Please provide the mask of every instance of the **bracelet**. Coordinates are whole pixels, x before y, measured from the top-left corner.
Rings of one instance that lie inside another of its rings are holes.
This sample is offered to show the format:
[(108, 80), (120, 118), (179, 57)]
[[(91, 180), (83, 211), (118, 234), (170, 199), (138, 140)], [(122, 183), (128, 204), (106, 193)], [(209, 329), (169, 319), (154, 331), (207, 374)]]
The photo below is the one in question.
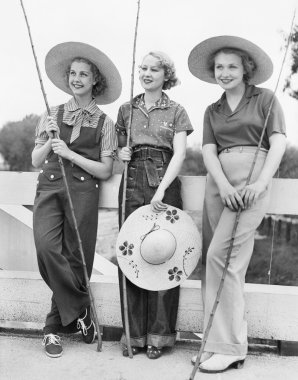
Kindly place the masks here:
[(74, 163), (74, 154), (72, 154), (70, 160), (73, 165)]

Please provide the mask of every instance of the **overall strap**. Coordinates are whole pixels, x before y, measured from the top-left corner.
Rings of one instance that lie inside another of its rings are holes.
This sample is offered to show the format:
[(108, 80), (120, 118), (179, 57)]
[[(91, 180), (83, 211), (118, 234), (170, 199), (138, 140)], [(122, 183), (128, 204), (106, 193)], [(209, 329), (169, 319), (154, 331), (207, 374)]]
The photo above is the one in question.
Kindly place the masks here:
[(103, 127), (106, 116), (106, 114), (104, 113), (102, 113), (99, 118), (97, 127), (96, 136), (96, 143), (98, 143), (99, 142), (102, 129), (102, 127)]
[(64, 108), (64, 104), (60, 104), (62, 105), (59, 105), (58, 109), (57, 118), (57, 124), (59, 128), (60, 128), (63, 121)]

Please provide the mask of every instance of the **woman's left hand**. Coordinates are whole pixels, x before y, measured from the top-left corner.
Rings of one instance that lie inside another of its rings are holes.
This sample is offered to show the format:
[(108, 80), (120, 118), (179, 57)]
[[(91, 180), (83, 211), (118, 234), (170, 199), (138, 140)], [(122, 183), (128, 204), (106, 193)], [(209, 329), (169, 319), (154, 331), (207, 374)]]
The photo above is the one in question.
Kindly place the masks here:
[(165, 211), (168, 207), (168, 205), (162, 202), (162, 200), (164, 197), (164, 191), (158, 189), (152, 199), (150, 203), (151, 205), (151, 209), (153, 212), (157, 212), (157, 213)]
[(64, 141), (59, 139), (52, 139), (52, 148), (54, 152), (55, 153), (64, 158), (69, 159), (70, 159), (71, 155), (71, 150), (69, 149)]
[(244, 188), (241, 192), (241, 197), (243, 201), (245, 209), (246, 209), (250, 208), (253, 204), (266, 190), (267, 186), (264, 182), (260, 181), (257, 181), (253, 183), (244, 187)]

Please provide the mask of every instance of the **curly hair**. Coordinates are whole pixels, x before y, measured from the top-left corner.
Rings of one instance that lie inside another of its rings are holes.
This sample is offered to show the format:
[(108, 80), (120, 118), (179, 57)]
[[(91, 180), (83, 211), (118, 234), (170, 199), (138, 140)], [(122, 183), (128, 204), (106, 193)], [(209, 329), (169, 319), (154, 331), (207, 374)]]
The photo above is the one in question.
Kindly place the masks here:
[(95, 97), (99, 95), (102, 95), (107, 87), (106, 81), (105, 77), (101, 74), (97, 66), (93, 63), (87, 59), (82, 57), (77, 57), (73, 59), (66, 72), (67, 85), (68, 85), (69, 77), (72, 62), (82, 62), (88, 64), (93, 75), (94, 79), (96, 82), (92, 89), (92, 96)]
[(181, 83), (177, 76), (176, 75), (176, 71), (174, 63), (168, 55), (160, 51), (152, 51), (147, 54), (144, 58), (149, 55), (150, 55), (159, 60), (160, 64), (160, 66), (164, 69), (165, 75), (165, 79), (162, 89), (164, 90), (168, 90), (175, 86), (180, 84)]
[(255, 61), (249, 56), (247, 52), (241, 50), (236, 48), (223, 48), (210, 55), (208, 67), (210, 71), (214, 74), (215, 57), (220, 53), (230, 54), (234, 54), (240, 57), (241, 59), (244, 70), (243, 81), (247, 84), (248, 84), (251, 78), (252, 78), (257, 67)]

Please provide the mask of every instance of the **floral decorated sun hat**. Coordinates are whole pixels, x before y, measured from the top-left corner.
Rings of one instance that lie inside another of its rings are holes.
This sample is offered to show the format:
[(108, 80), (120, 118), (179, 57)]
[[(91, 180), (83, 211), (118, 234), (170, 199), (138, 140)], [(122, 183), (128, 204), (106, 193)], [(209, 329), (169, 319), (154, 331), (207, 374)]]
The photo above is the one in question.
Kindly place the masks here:
[(192, 218), (185, 212), (172, 206), (168, 206), (167, 210), (161, 213), (155, 213), (151, 211), (150, 204), (136, 209), (126, 220), (122, 226), (117, 239), (116, 246), (116, 253), (119, 266), (126, 277), (133, 283), (139, 287), (153, 291), (164, 290), (176, 287), (189, 277), (197, 265), (201, 252), (201, 238), (198, 230)]

